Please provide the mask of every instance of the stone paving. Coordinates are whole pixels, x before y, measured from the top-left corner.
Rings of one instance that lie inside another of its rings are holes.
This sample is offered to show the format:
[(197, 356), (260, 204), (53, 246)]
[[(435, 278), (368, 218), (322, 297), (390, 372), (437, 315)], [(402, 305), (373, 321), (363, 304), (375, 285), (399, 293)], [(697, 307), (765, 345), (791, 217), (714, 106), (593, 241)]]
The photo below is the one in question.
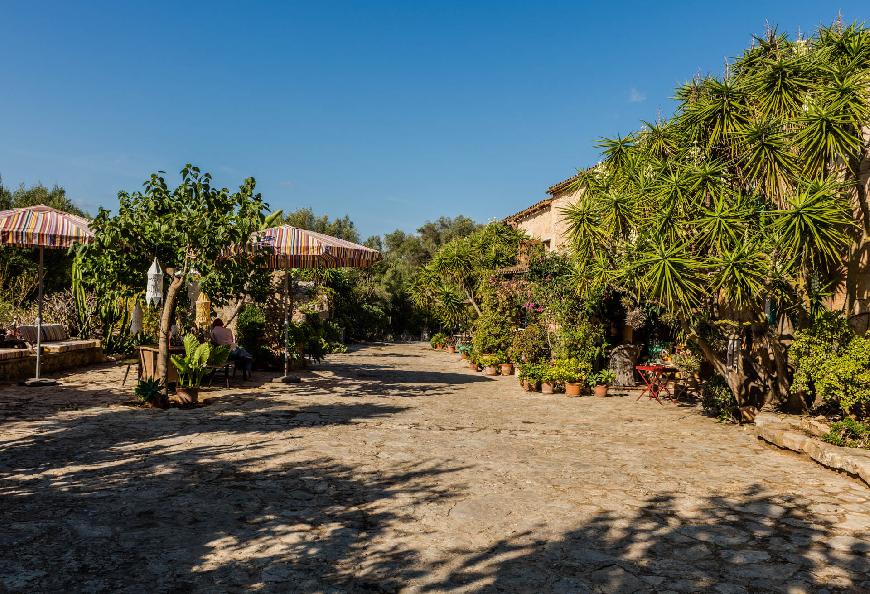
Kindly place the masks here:
[(32, 390), (0, 385), (0, 591), (21, 592), (670, 592), (870, 592), (870, 490), (864, 484), (758, 442), (749, 429), (717, 424), (694, 409), (618, 396), (605, 399), (534, 395), (521, 391), (514, 377), (488, 378), (464, 369), (454, 356), (417, 345), (368, 346), (328, 360), (298, 385), (270, 384), (262, 374), (234, 389), (211, 391), (212, 404), (193, 410), (148, 410), (130, 406), (131, 386), (120, 388), (124, 368), (105, 367), (67, 376), (62, 388)]

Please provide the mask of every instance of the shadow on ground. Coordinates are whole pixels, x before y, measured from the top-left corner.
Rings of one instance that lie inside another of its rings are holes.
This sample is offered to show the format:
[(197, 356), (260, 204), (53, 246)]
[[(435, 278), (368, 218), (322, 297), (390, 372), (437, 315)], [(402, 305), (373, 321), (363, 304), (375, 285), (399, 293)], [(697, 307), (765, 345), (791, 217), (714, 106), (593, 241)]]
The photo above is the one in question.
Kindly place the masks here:
[[(235, 591), (263, 587), (277, 591), (308, 591), (326, 586), (374, 591), (394, 590), (407, 581), (421, 576), (416, 551), (387, 546), (372, 551), (369, 544), (387, 529), (410, 521), (410, 509), (453, 496), (441, 483), (456, 468), (433, 461), (395, 464), (388, 473), (369, 471), (299, 449), (304, 432), (327, 425), (367, 421), (402, 411), (402, 407), (374, 404), (290, 405), (267, 396), (235, 407), (231, 401), (194, 411), (158, 411), (117, 408), (93, 410), (69, 420), (59, 416), (40, 422), (37, 433), (3, 441), (0, 453), (0, 550), (0, 591), (183, 592)], [(282, 440), (275, 440), (275, 431), (284, 431)]]

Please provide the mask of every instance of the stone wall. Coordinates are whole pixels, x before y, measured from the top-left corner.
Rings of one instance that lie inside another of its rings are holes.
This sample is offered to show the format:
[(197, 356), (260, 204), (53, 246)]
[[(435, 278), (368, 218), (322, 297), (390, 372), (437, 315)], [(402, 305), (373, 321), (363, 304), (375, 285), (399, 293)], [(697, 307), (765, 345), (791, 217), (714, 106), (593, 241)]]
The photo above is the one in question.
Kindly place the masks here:
[[(71, 372), (79, 370), (83, 367), (106, 361), (101, 348), (93, 348), (57, 353), (43, 353), (41, 363), (41, 373), (46, 374), (58, 372)], [(36, 359), (35, 353), (22, 358), (0, 361), (0, 382), (12, 382), (30, 378), (35, 375)]]

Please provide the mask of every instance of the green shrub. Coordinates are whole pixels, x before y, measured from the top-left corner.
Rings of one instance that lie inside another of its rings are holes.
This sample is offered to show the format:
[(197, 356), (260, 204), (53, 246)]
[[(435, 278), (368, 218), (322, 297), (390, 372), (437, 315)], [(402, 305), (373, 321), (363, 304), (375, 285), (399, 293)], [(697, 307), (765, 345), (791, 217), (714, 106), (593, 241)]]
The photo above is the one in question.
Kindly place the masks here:
[(524, 364), (520, 364), (518, 368), (518, 375), (521, 380), (524, 379), (534, 382), (538, 382), (542, 381), (546, 370), (549, 366), (548, 364), (536, 363), (526, 363)]
[(486, 312), (476, 320), (472, 343), (475, 351), (484, 354), (493, 354), (499, 352), (505, 352), (510, 348), (512, 337), (512, 329), (509, 321), (502, 315), (495, 312)]
[(255, 305), (246, 305), (236, 318), (236, 341), (238, 345), (248, 351), (259, 365), (268, 366), (274, 357), (272, 352), (267, 345), (266, 330), (266, 317), (263, 309)]
[(828, 313), (819, 317), (811, 329), (796, 332), (794, 341), (789, 352), (789, 358), (795, 370), (791, 390), (795, 393), (805, 392), (809, 396), (835, 405), (846, 415), (862, 417), (870, 415), (870, 337), (854, 335), (842, 315)]
[(550, 356), (549, 344), (547, 338), (547, 333), (543, 326), (539, 324), (532, 324), (516, 333), (515, 333), (510, 347), (507, 353), (510, 360), (516, 362), (528, 362), (530, 363), (548, 360)]
[(447, 336), (444, 334), (439, 332), (432, 336), (430, 340), (430, 344), (433, 348), (437, 348), (443, 346), (447, 343)]
[(602, 354), (605, 346), (604, 337), (604, 330), (602, 325), (580, 317), (571, 323), (560, 326), (553, 336), (553, 357), (557, 359), (576, 358), (592, 363)]
[(739, 411), (738, 404), (730, 388), (722, 377), (717, 375), (710, 380), (704, 383), (702, 390), (702, 408), (707, 415), (717, 418), (720, 422), (729, 422), (739, 419)]
[(870, 424), (862, 423), (849, 418), (843, 420), (832, 424), (829, 432), (822, 436), (822, 439), (827, 442), (838, 446), (864, 448), (870, 449)]
[(563, 383), (585, 383), (592, 370), (591, 363), (577, 358), (556, 359), (551, 366), (547, 377), (552, 381)]
[(608, 369), (604, 369), (591, 375), (588, 379), (588, 383), (591, 388), (599, 385), (609, 385), (617, 378), (614, 372)]

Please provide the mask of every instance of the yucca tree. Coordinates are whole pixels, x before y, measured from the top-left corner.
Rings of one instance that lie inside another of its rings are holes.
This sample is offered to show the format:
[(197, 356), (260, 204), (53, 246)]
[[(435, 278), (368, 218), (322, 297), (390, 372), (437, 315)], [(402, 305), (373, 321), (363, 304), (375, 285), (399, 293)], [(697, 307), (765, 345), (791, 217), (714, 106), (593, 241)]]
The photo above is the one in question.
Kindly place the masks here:
[[(833, 25), (809, 39), (792, 41), (772, 28), (727, 69), (726, 77), (697, 79), (677, 88), (678, 107), (674, 118), (654, 125), (645, 122), (638, 133), (599, 142), (605, 160), (579, 179), (580, 199), (563, 211), (586, 287), (602, 285), (660, 305), (730, 385), (741, 405), (761, 406), (770, 401), (798, 405), (790, 396), (785, 346), (776, 327), (767, 323), (771, 305), (798, 327), (810, 317), (806, 315), (843, 276), (854, 289), (855, 257), (869, 248), (870, 208), (858, 175), (867, 147), (861, 128), (870, 124), (870, 33), (861, 25)], [(739, 341), (740, 357), (727, 357), (722, 345)], [(854, 290), (847, 297), (850, 312), (855, 299)], [(864, 215), (857, 225), (852, 212)]]

